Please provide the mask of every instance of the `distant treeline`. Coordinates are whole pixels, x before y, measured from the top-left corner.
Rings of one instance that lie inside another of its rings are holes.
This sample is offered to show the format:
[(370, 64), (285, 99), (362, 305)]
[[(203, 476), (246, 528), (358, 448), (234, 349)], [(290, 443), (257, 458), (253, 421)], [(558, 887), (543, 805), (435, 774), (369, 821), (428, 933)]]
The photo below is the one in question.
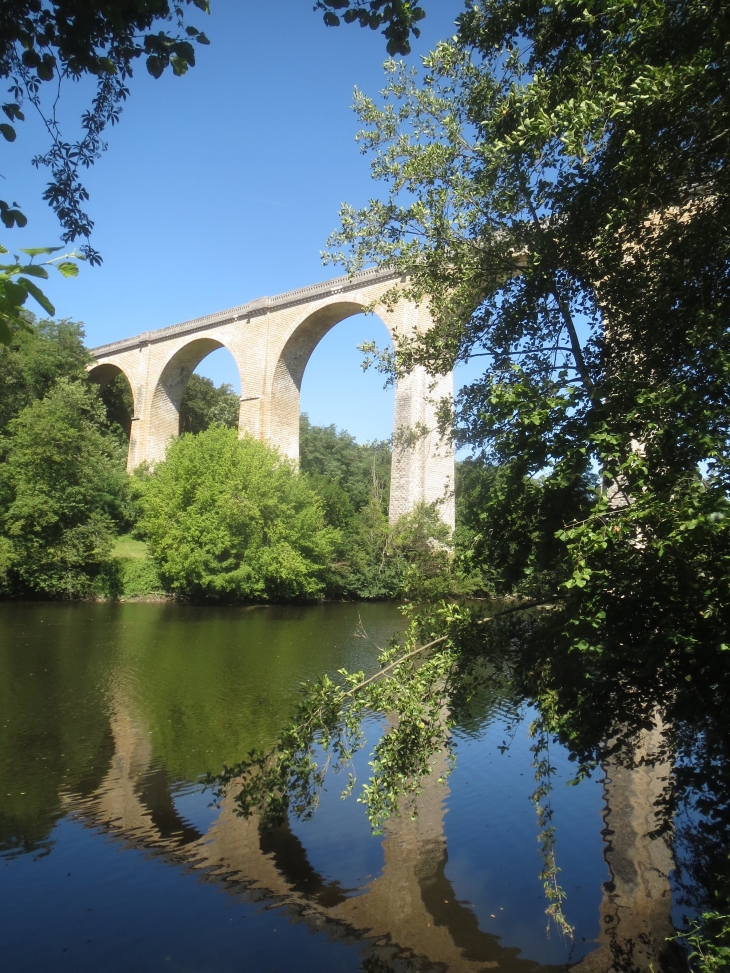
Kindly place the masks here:
[[(180, 437), (170, 443), (165, 463), (126, 474), (126, 453), (132, 414), (131, 389), (121, 375), (102, 390), (86, 376), (90, 356), (83, 344), (83, 326), (68, 320), (39, 320), (0, 351), (0, 588), (5, 597), (115, 597), (167, 593), (186, 598), (221, 601), (415, 597), (425, 598), (487, 590), (489, 581), (464, 557), (475, 533), (467, 511), (462, 510), (455, 543), (434, 508), (423, 506), (394, 525), (388, 524), (391, 448), (387, 440), (362, 444), (334, 426), (318, 427), (301, 415), (299, 469), (264, 443), (237, 437), (238, 397), (232, 388), (193, 374), (180, 407)], [(475, 478), (481, 483), (487, 470), (480, 466)]]

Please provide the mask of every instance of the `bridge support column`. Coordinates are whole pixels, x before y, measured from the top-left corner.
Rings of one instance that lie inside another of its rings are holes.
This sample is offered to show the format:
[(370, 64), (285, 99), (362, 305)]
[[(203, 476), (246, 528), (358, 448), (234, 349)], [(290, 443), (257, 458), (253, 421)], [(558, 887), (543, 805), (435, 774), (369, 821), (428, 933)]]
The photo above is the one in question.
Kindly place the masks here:
[(419, 366), (397, 381), (395, 394), (394, 431), (389, 518), (392, 523), (421, 503), (437, 503), (442, 520), (453, 529), (455, 523), (454, 500), (454, 446), (448, 438), (441, 439), (438, 432), (436, 412), (439, 400), (453, 395), (453, 372), (434, 380), (423, 367)]

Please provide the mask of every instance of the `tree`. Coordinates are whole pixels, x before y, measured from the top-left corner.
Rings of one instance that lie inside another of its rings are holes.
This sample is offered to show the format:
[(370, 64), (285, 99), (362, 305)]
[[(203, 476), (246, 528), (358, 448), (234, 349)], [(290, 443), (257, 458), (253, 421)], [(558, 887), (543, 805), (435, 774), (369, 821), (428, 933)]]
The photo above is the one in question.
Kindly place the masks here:
[(355, 510), (360, 511), (368, 502), (376, 480), (383, 509), (387, 511), (389, 499), (391, 467), (391, 447), (387, 441), (377, 441), (360, 445), (350, 434), (343, 430), (338, 431), (334, 425), (324, 427), (312, 425), (306, 413), (300, 415), (300, 467), (302, 471), (325, 481), (337, 480), (347, 494)]
[[(690, 662), (709, 678), (726, 667), (718, 648), (730, 611), (721, 581), (727, 556), (726, 494), (728, 483), (728, 185), (728, 59), (722, 6), (664, 1), (647, 10), (630, 2), (585, 8), (573, 3), (536, 8), (520, 0), (496, 3), (483, 0), (462, 16), (457, 39), (443, 44), (425, 61), (425, 76), (390, 61), (384, 107), (358, 93), (355, 104), (367, 127), (359, 139), (375, 156), (373, 175), (389, 184), (389, 197), (358, 212), (345, 206), (333, 256), (353, 270), (368, 261), (394, 266), (410, 276), (412, 297), (431, 300), (436, 324), (425, 336), (399, 337), (395, 352), (381, 356), (380, 365), (393, 376), (419, 363), (438, 374), (475, 355), (485, 357), (486, 373), (462, 392), (453, 411), (460, 438), (512, 472), (508, 506), (522, 494), (527, 476), (564, 501), (552, 572), (535, 572), (530, 551), (521, 555), (531, 592), (560, 603), (564, 647), (588, 658), (615, 653), (621, 664), (665, 666), (668, 650), (681, 669)], [(498, 568), (514, 560), (514, 534), (501, 528), (494, 554)], [(587, 513), (583, 485), (593, 469), (600, 469), (604, 487), (595, 492)], [(626, 617), (634, 619), (631, 640), (627, 644)]]
[[(6, 0), (0, 11), (0, 78), (9, 79), (11, 100), (0, 105), (5, 119), (0, 125), (0, 134), (8, 143), (17, 140), (17, 124), (25, 120), (24, 107), (28, 102), (39, 114), (50, 137), (50, 148), (33, 159), (33, 165), (50, 169), (51, 178), (43, 195), (61, 222), (63, 243), (84, 239), (81, 249), (38, 265), (32, 257), (61, 249), (44, 247), (21, 251), (32, 258), (22, 263), (20, 259), (0, 267), (0, 344), (7, 344), (14, 332), (25, 327), (21, 309), (32, 296), (49, 315), (56, 313), (44, 293), (29, 276), (47, 278), (45, 267), (53, 263), (65, 277), (79, 273), (73, 258), (87, 259), (93, 267), (103, 259), (89, 242), (94, 223), (84, 208), (89, 195), (79, 177), (80, 168), (94, 164), (106, 147), (103, 137), (106, 126), (118, 124), (136, 59), (144, 56), (148, 73), (157, 79), (169, 68), (179, 77), (196, 64), (194, 43), (208, 45), (208, 38), (199, 28), (186, 22), (186, 6), (210, 13), (209, 0), (127, 0), (123, 7), (108, 0)], [(333, 10), (347, 8), (343, 20), (376, 29), (384, 24), (389, 54), (410, 52), (409, 35), (419, 36), (418, 22), (426, 15), (422, 8), (404, 0), (316, 0), (329, 27), (341, 22)], [(95, 78), (96, 93), (81, 117), (82, 134), (75, 142), (65, 139), (57, 113), (62, 83), (76, 82)], [(17, 201), (0, 200), (0, 220), (7, 229), (28, 224)]]
[[(408, 0), (317, 0), (315, 9), (323, 10), (324, 23), (331, 27), (339, 26), (342, 19), (347, 24), (358, 23), (360, 27), (375, 30), (384, 25), (383, 33), (387, 40), (386, 48), (389, 55), (406, 55), (410, 53), (410, 36), (419, 37), (421, 32), (416, 25), (427, 15), (423, 7)], [(341, 18), (335, 11), (344, 11)]]
[(340, 685), (314, 685), (279, 751), (242, 768), (255, 801), (255, 779), (265, 780), (275, 803), (303, 793), (304, 757), (323, 741), (339, 754), (358, 744), (357, 726), (368, 706), (394, 713), (393, 728), (377, 746), (372, 777), (361, 795), (376, 823), (415, 791), (434, 751), (452, 748), (444, 712), (457, 710), (470, 686), (493, 673), (494, 652), (520, 646), (513, 668), (521, 690), (539, 705), (536, 748), (554, 732), (572, 749), (581, 776), (612, 755), (630, 762), (641, 729), (662, 722), (665, 751), (691, 770), (668, 782), (656, 827), (668, 829), (675, 807), (692, 804), (708, 817), (703, 854), (704, 904), (716, 905), (716, 959), (729, 944), (727, 778), (730, 754), (726, 725), (730, 680), (726, 634), (730, 624), (728, 504), (729, 288), (728, 83), (727, 9), (719, 2), (602, 3), (529, 3), (524, 0), (475, 0), (460, 19), (457, 36), (424, 60), (424, 73), (390, 61), (383, 106), (357, 92), (363, 150), (374, 152), (373, 175), (388, 185), (387, 197), (358, 211), (346, 206), (329, 255), (354, 270), (368, 263), (393, 267), (409, 277), (411, 298), (431, 302), (435, 325), (427, 334), (397, 340), (376, 360), (391, 378), (419, 363), (437, 375), (474, 356), (484, 357), (485, 374), (442, 408), (442, 419), (495, 470), (485, 497), (480, 544), (507, 588), (528, 598), (495, 616), (481, 617), (468, 607), (436, 606), (416, 618), (405, 646), (385, 654), (377, 690), (352, 673)]
[(336, 531), (325, 525), (320, 502), (306, 481), (278, 452), (262, 442), (248, 438), (239, 441), (236, 431), (215, 426), (197, 435), (184, 435), (170, 444), (166, 457), (147, 478), (140, 481), (142, 515), (139, 524), (166, 585), (173, 591), (193, 597), (221, 600), (314, 599), (324, 592), (324, 579), (336, 539)]
[[(170, 67), (179, 76), (196, 63), (193, 42), (208, 44), (207, 38), (198, 28), (185, 24), (185, 7), (191, 4), (207, 13), (209, 0), (187, 0), (171, 4), (166, 0), (132, 0), (121, 7), (106, 0), (9, 0), (0, 11), (0, 77), (10, 80), (12, 100), (1, 106), (7, 120), (0, 127), (0, 133), (10, 143), (17, 138), (16, 124), (24, 119), (24, 102), (28, 102), (40, 113), (51, 140), (50, 150), (34, 159), (34, 165), (48, 167), (52, 176), (44, 195), (61, 222), (65, 244), (80, 238), (88, 240), (94, 224), (82, 207), (89, 196), (79, 179), (79, 169), (93, 164), (105, 147), (102, 137), (107, 124), (117, 124), (123, 104), (129, 94), (127, 85), (135, 60), (145, 55), (147, 71), (157, 79)], [(96, 90), (91, 105), (81, 116), (82, 137), (74, 143), (65, 140), (56, 114), (59, 84), (79, 81), (86, 77), (95, 78)], [(0, 200), (0, 218), (8, 229), (28, 222), (15, 203)], [(94, 265), (101, 258), (88, 242), (82, 246), (82, 254)], [(175, 25), (173, 32), (164, 28), (170, 23)], [(51, 106), (45, 107), (47, 93)]]
[(92, 359), (83, 343), (84, 334), (82, 325), (67, 319), (56, 321), (51, 319), (31, 320), (32, 330), (15, 332), (10, 346), (0, 346), (0, 435), (6, 430), (8, 422), (34, 401), (42, 399), (62, 377), (79, 382), (86, 379), (86, 366)]
[(96, 581), (109, 569), (112, 543), (119, 525), (126, 521), (128, 486), (124, 454), (117, 440), (107, 432), (105, 411), (95, 392), (85, 384), (62, 376), (44, 398), (33, 401), (8, 423), (9, 437), (2, 442), (3, 462), (0, 471), (0, 518), (8, 562), (6, 574), (11, 590), (69, 597), (91, 594)]
[(228, 428), (238, 429), (240, 399), (227, 382), (218, 387), (208, 378), (193, 373), (188, 382), (180, 407), (180, 432), (197, 433), (202, 432), (214, 423)]

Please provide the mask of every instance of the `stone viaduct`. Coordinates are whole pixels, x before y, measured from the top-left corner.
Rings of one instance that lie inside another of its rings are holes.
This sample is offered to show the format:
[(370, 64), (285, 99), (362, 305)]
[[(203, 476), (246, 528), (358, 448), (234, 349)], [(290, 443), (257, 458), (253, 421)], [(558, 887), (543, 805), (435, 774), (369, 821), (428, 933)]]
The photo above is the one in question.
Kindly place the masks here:
[[(383, 303), (383, 296), (399, 284), (400, 276), (392, 271), (368, 270), (356, 274), (258, 300), (234, 308), (92, 349), (96, 362), (89, 370), (92, 378), (104, 386), (121, 372), (126, 376), (132, 391), (134, 406), (127, 468), (162, 461), (168, 441), (179, 433), (179, 409), (188, 380), (199, 363), (216, 348), (227, 347), (237, 364), (241, 382), (239, 433), (270, 441), (286, 457), (299, 461), (299, 399), (304, 370), (318, 342), (336, 324), (370, 306), (395, 338), (426, 330), (431, 322), (428, 308), (400, 298), (392, 309)], [(434, 380), (420, 366), (396, 382), (390, 513), (392, 523), (419, 503), (439, 503), (442, 519), (454, 526), (454, 457), (451, 442), (440, 438), (436, 426), (436, 403), (453, 392), (452, 374)]]

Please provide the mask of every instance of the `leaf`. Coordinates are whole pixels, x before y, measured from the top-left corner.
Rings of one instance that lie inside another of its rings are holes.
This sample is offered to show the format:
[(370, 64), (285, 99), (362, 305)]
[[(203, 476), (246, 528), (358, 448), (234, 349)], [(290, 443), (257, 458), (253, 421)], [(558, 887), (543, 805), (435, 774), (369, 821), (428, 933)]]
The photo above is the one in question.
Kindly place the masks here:
[(40, 305), (49, 315), (54, 316), (55, 314), (55, 308), (43, 292), (34, 284), (30, 281), (20, 277), (20, 280), (26, 288), (29, 294), (31, 294)]
[(12, 339), (13, 334), (4, 317), (0, 314), (0, 344), (9, 345)]
[(0, 219), (6, 228), (10, 229), (15, 225), (22, 228), (27, 224), (27, 218), (18, 209), (10, 208), (5, 201), (0, 200)]
[(11, 142), (15, 141), (16, 137), (16, 132), (14, 128), (10, 125), (6, 123), (2, 123), (0, 126), (0, 132), (4, 137), (7, 141)]
[(31, 276), (38, 277), (44, 279), (48, 279), (48, 271), (41, 265), (27, 265), (22, 268), (22, 272)]
[(163, 61), (156, 55), (150, 55), (147, 59), (146, 64), (148, 72), (156, 79), (160, 78), (164, 69)]
[[(60, 250), (63, 247), (37, 247), (35, 248), (19, 248), (20, 252), (24, 253), (32, 257), (44, 254), (51, 254)], [(8, 252), (3, 250), (2, 252)]]
[(69, 261), (65, 261), (58, 264), (57, 267), (58, 271), (66, 278), (73, 277), (78, 277), (79, 269), (77, 264)]

